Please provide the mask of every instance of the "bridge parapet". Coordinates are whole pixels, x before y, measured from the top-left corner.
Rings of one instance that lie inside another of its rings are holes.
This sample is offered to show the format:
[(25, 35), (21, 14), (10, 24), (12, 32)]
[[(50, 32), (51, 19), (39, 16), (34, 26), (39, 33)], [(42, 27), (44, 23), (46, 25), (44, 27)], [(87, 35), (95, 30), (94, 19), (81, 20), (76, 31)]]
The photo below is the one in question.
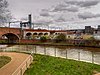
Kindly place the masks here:
[(4, 27), (0, 27), (0, 36), (5, 35), (3, 34), (11, 33), (16, 35), (20, 37), (20, 29), (18, 28), (12, 28)]

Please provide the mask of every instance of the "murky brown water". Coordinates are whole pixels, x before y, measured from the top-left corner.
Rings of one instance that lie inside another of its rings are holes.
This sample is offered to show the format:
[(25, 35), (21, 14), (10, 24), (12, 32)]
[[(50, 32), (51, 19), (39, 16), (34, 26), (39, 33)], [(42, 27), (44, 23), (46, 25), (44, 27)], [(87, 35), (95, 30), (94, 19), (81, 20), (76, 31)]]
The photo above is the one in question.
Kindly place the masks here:
[(27, 51), (28, 52), (40, 54), (53, 56), (58, 57), (60, 57), (68, 59), (72, 59), (82, 61), (89, 62), (93, 63), (100, 64), (100, 48), (93, 48), (81, 47), (77, 47), (63, 46), (41, 46), (27, 45), (15, 45), (13, 46), (7, 47), (2, 50), (7, 51), (5, 50), (10, 51)]

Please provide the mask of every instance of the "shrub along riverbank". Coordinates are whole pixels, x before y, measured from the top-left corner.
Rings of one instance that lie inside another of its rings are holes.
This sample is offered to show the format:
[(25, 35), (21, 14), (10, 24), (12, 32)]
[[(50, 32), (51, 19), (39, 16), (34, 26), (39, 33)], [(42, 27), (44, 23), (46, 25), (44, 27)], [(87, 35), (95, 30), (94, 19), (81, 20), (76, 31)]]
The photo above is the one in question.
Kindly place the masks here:
[(1, 43), (3, 44), (0, 43), (2, 45), (38, 45), (42, 46), (40, 45), (49, 46), (68, 46), (81, 47), (85, 47), (96, 48), (100, 48), (100, 46), (88, 45), (78, 45), (72, 44), (68, 44), (61, 42), (63, 43), (58, 43), (46, 42), (36, 42), (34, 43)]
[(32, 57), (34, 58), (33, 62), (30, 66), (30, 68), (26, 71), (24, 75), (92, 75), (94, 71), (96, 71), (100, 72), (100, 65), (98, 65), (90, 63), (83, 62), (79, 61), (71, 60), (60, 58), (48, 56), (42, 55), (38, 55), (36, 54)]
[(0, 69), (2, 67), (11, 61), (11, 58), (6, 56), (0, 56)]

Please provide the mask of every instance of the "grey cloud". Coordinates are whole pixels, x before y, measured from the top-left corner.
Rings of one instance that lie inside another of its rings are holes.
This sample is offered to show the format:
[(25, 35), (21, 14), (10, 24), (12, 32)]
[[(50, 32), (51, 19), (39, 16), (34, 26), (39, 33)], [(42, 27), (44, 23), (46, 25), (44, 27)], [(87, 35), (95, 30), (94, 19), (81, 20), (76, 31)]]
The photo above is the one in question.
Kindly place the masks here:
[(54, 21), (56, 22), (65, 22), (66, 21), (64, 17), (61, 16)]
[(54, 9), (53, 11), (55, 12), (60, 11), (65, 11), (74, 12), (78, 12), (79, 7), (78, 9), (78, 7), (74, 5), (75, 6), (70, 5), (66, 5), (62, 4), (63, 5), (57, 5)]
[(69, 6), (69, 5), (62, 3), (63, 4), (58, 4), (59, 7), (65, 7)]
[(21, 18), (22, 22), (23, 20), (26, 21), (29, 19), (27, 17), (25, 17)]
[(70, 6), (72, 7), (69, 7), (68, 6), (67, 11), (74, 12), (78, 12), (78, 7), (74, 6)]
[(52, 16), (48, 13), (50, 12), (46, 9), (42, 9), (40, 15), (40, 16), (47, 17)]
[(65, 11), (67, 6), (63, 4), (61, 4), (57, 5), (56, 8), (55, 6), (53, 10), (54, 12), (61, 11)]
[(48, 25), (53, 23), (53, 21), (51, 20), (46, 21), (48, 20), (40, 20), (38, 21), (37, 21), (33, 24), (38, 25)]
[(88, 7), (96, 5), (100, 2), (99, 0), (94, 0), (96, 1), (92, 1), (82, 2), (84, 3), (79, 5), (82, 7)]
[(39, 14), (41, 15), (39, 16), (47, 17), (52, 16), (47, 12), (43, 12)]
[(43, 9), (40, 11), (44, 11), (47, 12), (49, 10), (47, 9)]
[(95, 18), (100, 17), (100, 14), (95, 14), (88, 12), (83, 12), (85, 13), (80, 13), (79, 12), (78, 17), (82, 19)]
[(64, 7), (60, 7), (62, 8), (55, 7), (57, 8), (54, 8), (53, 12), (64, 11), (66, 11), (66, 8)]
[(86, 0), (84, 1), (80, 0), (82, 1), (75, 0), (77, 1), (73, 0), (66, 0), (66, 2), (65, 0), (66, 4), (75, 5), (82, 7), (90, 7), (96, 5), (100, 2), (100, 0)]

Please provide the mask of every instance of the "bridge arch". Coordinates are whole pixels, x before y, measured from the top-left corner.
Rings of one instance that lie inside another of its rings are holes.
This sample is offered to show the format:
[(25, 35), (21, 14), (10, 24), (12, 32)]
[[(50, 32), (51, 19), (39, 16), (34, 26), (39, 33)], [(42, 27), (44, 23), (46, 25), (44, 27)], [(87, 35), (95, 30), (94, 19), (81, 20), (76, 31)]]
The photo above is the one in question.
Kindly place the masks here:
[(42, 33), (37, 34), (40, 36), (41, 36), (44, 34)]
[(36, 33), (36, 32), (32, 34), (34, 35), (39, 35)]
[(44, 35), (48, 35), (48, 33), (44, 33)]
[(6, 39), (8, 43), (18, 43), (20, 39), (18, 35), (11, 33), (6, 33), (2, 35), (2, 39)]
[(26, 39), (32, 39), (32, 34), (33, 33), (29, 32), (25, 35)]

